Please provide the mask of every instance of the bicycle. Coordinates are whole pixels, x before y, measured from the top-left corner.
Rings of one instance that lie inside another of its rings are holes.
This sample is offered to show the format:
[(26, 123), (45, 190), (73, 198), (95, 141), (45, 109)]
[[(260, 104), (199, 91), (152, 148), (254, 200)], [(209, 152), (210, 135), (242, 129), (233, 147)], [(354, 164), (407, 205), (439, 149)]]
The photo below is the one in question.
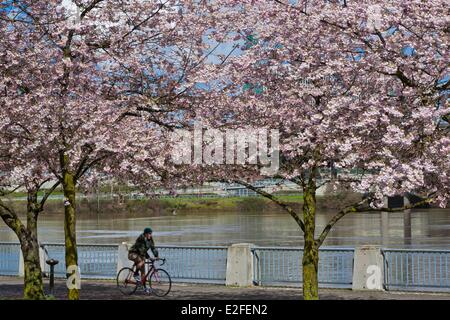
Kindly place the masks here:
[[(139, 283), (134, 279), (134, 275), (136, 268), (136, 263), (131, 268), (127, 267), (122, 268), (118, 273), (116, 279), (119, 290), (125, 295), (131, 295), (135, 293), (139, 286), (143, 286), (147, 281), (152, 293), (159, 297), (165, 296), (170, 292), (172, 284), (171, 278), (168, 272), (163, 269), (157, 268), (155, 267), (154, 262), (158, 260), (155, 259), (149, 259), (145, 261), (145, 265), (148, 265), (147, 271), (144, 277)], [(158, 259), (163, 262), (160, 266), (164, 265), (167, 259)]]

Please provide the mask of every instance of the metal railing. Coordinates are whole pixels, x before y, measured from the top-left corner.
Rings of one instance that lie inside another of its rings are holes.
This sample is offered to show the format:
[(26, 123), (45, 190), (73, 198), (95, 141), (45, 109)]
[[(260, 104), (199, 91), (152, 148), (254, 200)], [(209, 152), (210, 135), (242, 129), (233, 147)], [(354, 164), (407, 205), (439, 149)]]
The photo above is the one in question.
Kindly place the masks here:
[[(281, 247), (255, 247), (253, 250), (255, 283), (268, 286), (273, 285), (301, 287), (302, 281), (302, 264), (303, 248)], [(347, 288), (351, 288), (353, 271), (353, 260), (354, 248), (321, 248), (319, 251), (319, 269), (318, 274), (320, 287)]]
[[(80, 272), (83, 278), (98, 279), (114, 279), (117, 273), (118, 245), (103, 245), (91, 244), (93, 245), (77, 244), (78, 252), (78, 264), (80, 268)], [(52, 258), (58, 260), (59, 262), (55, 267), (55, 277), (66, 278), (65, 252), (65, 248), (64, 244), (43, 244), (48, 254), (48, 258)]]
[(450, 292), (450, 250), (426, 250), (404, 249), (382, 249), (384, 255), (385, 279), (384, 279), (386, 290), (392, 290), (423, 291), (439, 291)]
[[(450, 250), (381, 249), (384, 256), (384, 285), (387, 290), (397, 290), (450, 292)], [(214, 283), (224, 284), (226, 279), (227, 255), (227, 246), (158, 246), (160, 256), (168, 258), (164, 267), (175, 281), (181, 282)], [(251, 250), (253, 254), (254, 280), (255, 284), (267, 286), (290, 286), (299, 287), (302, 283), (302, 248), (282, 247), (255, 247)], [(352, 288), (354, 248), (320, 248), (319, 253), (319, 287)], [(78, 262), (82, 278), (89, 279), (115, 279), (117, 273), (118, 257), (118, 245), (95, 245), (79, 244), (78, 249)], [(20, 254), (20, 244), (0, 242), (0, 275), (19, 276)], [(55, 277), (66, 278), (65, 249), (63, 244), (44, 244), (48, 257), (59, 260), (59, 264), (55, 266)]]
[(0, 275), (18, 275), (20, 257), (21, 253), (20, 245), (17, 243), (0, 243)]
[[(169, 246), (157, 246), (161, 256), (168, 260), (164, 266), (173, 279), (182, 282), (213, 283), (225, 283), (226, 271), (227, 247)], [(78, 263), (82, 278), (89, 279), (115, 279), (117, 274), (118, 254), (118, 245), (94, 245), (78, 244)], [(19, 275), (20, 248), (19, 244), (13, 243), (0, 243), (0, 275)], [(47, 258), (57, 259), (59, 262), (55, 267), (55, 277), (60, 278), (66, 278), (65, 252), (65, 248), (64, 244), (49, 243), (41, 245), (45, 248)]]
[[(219, 247), (159, 246), (158, 248), (160, 255), (168, 260), (164, 266), (174, 280), (185, 282), (225, 283), (227, 247)], [(118, 245), (78, 245), (78, 261), (82, 278), (109, 279), (115, 279), (117, 273)], [(60, 244), (45, 244), (49, 256), (62, 262), (55, 267), (55, 277), (65, 277), (66, 267), (64, 261), (64, 245)]]
[(211, 283), (220, 283), (224, 285), (226, 278), (227, 247), (209, 246), (162, 246), (158, 248), (160, 256), (165, 257), (167, 261), (163, 268), (168, 271), (172, 278), (182, 282)]

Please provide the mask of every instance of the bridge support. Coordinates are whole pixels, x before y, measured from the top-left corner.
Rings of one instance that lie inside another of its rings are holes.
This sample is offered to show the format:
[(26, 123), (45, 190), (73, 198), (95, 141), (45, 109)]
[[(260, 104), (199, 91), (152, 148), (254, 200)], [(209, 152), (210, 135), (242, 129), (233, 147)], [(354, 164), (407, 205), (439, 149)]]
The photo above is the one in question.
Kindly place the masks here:
[(410, 202), (407, 196), (403, 195), (396, 195), (398, 196), (394, 196), (386, 197), (384, 199), (384, 206), (388, 208), (402, 208), (400, 207), (406, 206), (410, 204)]

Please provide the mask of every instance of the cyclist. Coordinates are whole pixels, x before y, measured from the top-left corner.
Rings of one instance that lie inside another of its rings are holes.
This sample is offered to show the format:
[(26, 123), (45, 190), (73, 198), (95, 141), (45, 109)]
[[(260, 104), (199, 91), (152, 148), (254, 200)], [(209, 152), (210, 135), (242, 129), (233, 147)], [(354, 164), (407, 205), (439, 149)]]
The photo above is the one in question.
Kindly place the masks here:
[[(136, 266), (136, 269), (134, 275), (135, 280), (140, 284), (145, 275), (145, 260), (150, 258), (148, 251), (150, 248), (156, 260), (160, 258), (154, 242), (152, 235), (152, 228), (146, 227), (143, 232), (136, 240), (135, 244), (130, 248), (128, 255), (128, 259), (134, 262)], [(141, 276), (139, 276), (139, 271), (141, 272)]]

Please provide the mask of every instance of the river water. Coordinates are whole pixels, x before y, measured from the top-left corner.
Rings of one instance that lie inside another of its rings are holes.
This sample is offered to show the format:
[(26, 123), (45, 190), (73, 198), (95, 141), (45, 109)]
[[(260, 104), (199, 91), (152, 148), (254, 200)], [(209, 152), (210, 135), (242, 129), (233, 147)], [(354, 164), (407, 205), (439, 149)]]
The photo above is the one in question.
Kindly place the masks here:
[[(213, 246), (244, 242), (262, 246), (302, 246), (303, 242), (301, 230), (287, 213), (245, 213), (215, 212), (213, 213), (179, 213), (175, 215), (143, 216), (129, 216), (125, 214), (109, 215), (103, 214), (79, 215), (77, 223), (77, 238), (79, 244), (117, 244), (124, 241), (133, 242), (144, 227), (151, 226), (154, 231), (154, 237), (158, 245), (202, 245)], [(330, 233), (324, 245), (338, 247), (351, 247), (364, 244), (371, 244), (394, 248), (429, 248), (450, 249), (450, 209), (417, 209), (407, 213), (400, 212), (392, 213), (364, 213), (350, 214), (337, 223)], [(64, 243), (63, 216), (55, 214), (42, 214), (39, 219), (38, 235), (41, 242)], [(15, 234), (0, 220), (0, 241), (17, 242)], [(318, 232), (322, 230), (328, 220), (333, 216), (333, 212), (319, 212), (317, 216)]]

